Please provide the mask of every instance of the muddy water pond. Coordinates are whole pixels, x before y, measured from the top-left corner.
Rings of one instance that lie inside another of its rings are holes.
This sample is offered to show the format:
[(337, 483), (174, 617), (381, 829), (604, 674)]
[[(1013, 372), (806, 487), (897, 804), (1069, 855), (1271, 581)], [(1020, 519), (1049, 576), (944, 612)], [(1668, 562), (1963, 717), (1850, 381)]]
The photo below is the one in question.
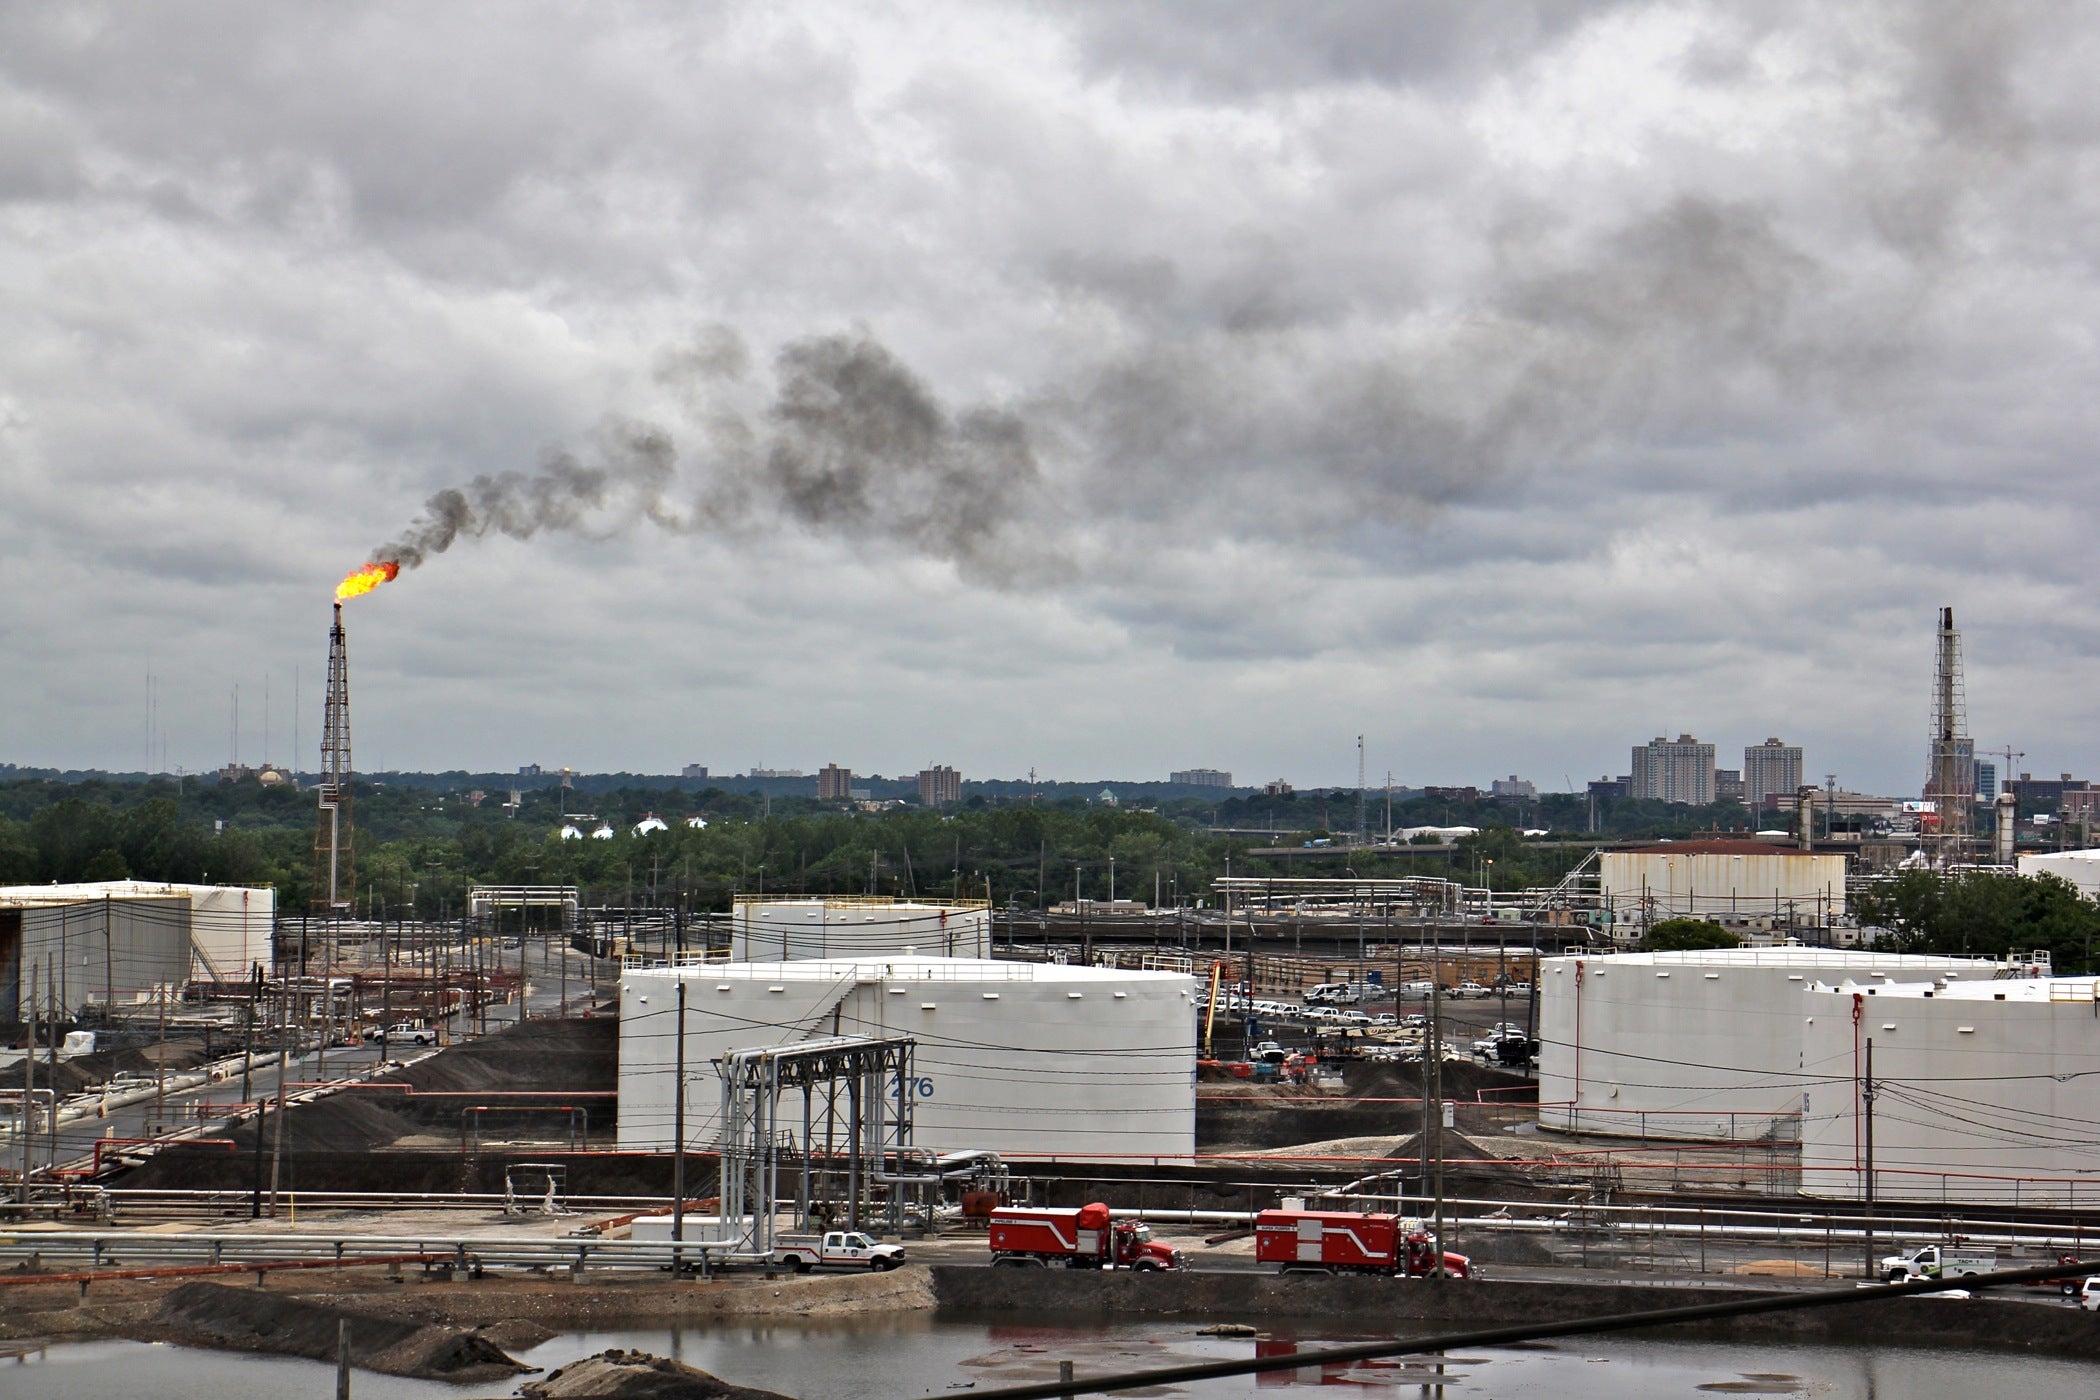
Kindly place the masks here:
[[(1509, 1400), (1675, 1400), (1705, 1396), (1800, 1396), (1831, 1400), (1954, 1400), (1983, 1395), (2100, 1397), (2100, 1363), (1953, 1350), (1569, 1339), (1562, 1342), (1329, 1368), (1316, 1367), (1126, 1394), (1232, 1398), (1313, 1385), (1359, 1386), (1380, 1394)], [(672, 1356), (738, 1383), (812, 1400), (946, 1396), (963, 1400), (974, 1390), (1055, 1378), (1059, 1360), (1072, 1359), (1081, 1375), (1215, 1359), (1284, 1354), (1296, 1348), (1367, 1339), (1363, 1332), (1279, 1328), (1255, 1338), (1200, 1337), (1196, 1323), (1147, 1322), (1107, 1326), (1026, 1325), (1007, 1320), (917, 1316), (851, 1324), (568, 1333), (519, 1358), (546, 1369), (615, 1346)], [(333, 1369), (321, 1363), (110, 1340), (0, 1355), (0, 1396), (10, 1400), (78, 1400), (82, 1397), (136, 1395), (161, 1400), (276, 1400), (333, 1396)], [(515, 1382), (465, 1387), (403, 1380), (361, 1371), (353, 1375), (357, 1400), (469, 1400), (514, 1394)]]

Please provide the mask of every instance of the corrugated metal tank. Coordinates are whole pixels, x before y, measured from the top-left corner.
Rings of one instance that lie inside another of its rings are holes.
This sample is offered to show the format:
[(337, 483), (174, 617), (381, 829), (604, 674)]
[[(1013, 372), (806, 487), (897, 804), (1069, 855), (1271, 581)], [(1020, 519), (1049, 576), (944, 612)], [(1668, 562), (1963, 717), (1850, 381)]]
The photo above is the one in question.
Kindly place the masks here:
[(1721, 840), (1660, 845), (1631, 851), (1606, 851), (1599, 854), (1599, 888), (1612, 908), (1628, 911), (1650, 907), (1656, 919), (1685, 915), (1836, 916), (1845, 913), (1845, 855), (1816, 854), (1756, 841)]
[(20, 912), (19, 930), (0, 951), (0, 958), (23, 991), (33, 973), (38, 977), (35, 996), (45, 996), (44, 971), (56, 969), (58, 997), (70, 1009), (113, 992), (119, 1002), (192, 979), (243, 981), (254, 963), (273, 970), (274, 890), (256, 888), (173, 884), (124, 880), (89, 884), (0, 887), (0, 907)]
[(990, 911), (982, 901), (934, 902), (855, 897), (807, 898), (760, 898), (737, 899), (732, 910), (732, 958), (737, 961), (864, 957), (915, 953), (947, 957), (988, 958), (992, 952)]
[(1592, 1134), (1707, 1140), (1791, 1139), (1796, 1130), (1802, 1090), (1800, 1025), (1804, 993), (1817, 980), (1944, 977), (1988, 980), (1999, 970), (1994, 962), (1795, 947), (1542, 959), (1540, 975), (1540, 1126)]
[(1190, 1155), (1194, 1147), (1195, 1016), (1193, 979), (1180, 974), (928, 957), (747, 963), (630, 971), (622, 980), (618, 1144), (625, 1150), (666, 1151), (672, 1143), (672, 1080), (677, 1048), (676, 986), (686, 982), (687, 1146), (710, 1150), (718, 1144), (721, 1088), (710, 1061), (732, 1049), (784, 1044), (825, 1035), (912, 1036), (916, 1042), (915, 1146), (942, 1151), (985, 1149), (1016, 1157), (1057, 1155), (1091, 1159)]

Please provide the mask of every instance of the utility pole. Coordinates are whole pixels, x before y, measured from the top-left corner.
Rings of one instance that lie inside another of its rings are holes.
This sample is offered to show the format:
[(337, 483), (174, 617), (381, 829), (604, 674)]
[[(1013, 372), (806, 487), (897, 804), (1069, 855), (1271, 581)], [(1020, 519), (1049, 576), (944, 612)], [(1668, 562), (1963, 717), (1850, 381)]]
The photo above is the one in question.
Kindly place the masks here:
[[(674, 1083), (674, 1157), (672, 1237), (675, 1246), (682, 1243), (686, 1192), (685, 1185), (686, 1130), (685, 1125), (686, 1093), (686, 1021), (687, 987), (683, 972), (679, 970), (676, 1001), (677, 1022)], [(673, 1247), (673, 1278), (674, 1284), (682, 1272), (682, 1249)]]
[(30, 1009), (27, 1021), (30, 1028), (24, 1060), (24, 1088), (19, 1122), (22, 1143), (19, 1200), (25, 1208), (30, 1198), (31, 1144), (30, 1117), (34, 1100), (34, 1070), (35, 1048), (34, 1030), (35, 1012), (35, 989), (38, 966), (33, 960), (30, 982)]
[(1864, 1121), (1864, 1244), (1863, 1277), (1870, 1281), (1875, 1278), (1875, 1204), (1874, 1113), (1875, 1085), (1873, 1075), (1873, 1040), (1870, 1035), (1865, 1041), (1864, 1072), (1860, 1092)]
[(1430, 1040), (1426, 1050), (1429, 1057), (1434, 1113), (1434, 1145), (1432, 1150), (1434, 1206), (1434, 1265), (1432, 1277), (1440, 1281), (1445, 1277), (1442, 1246), (1445, 1232), (1445, 1210), (1443, 1164), (1443, 1098), (1441, 1086), (1442, 1045), (1441, 1032), (1441, 974), (1440, 957), (1432, 957), (1432, 974)]
[(269, 1214), (272, 1219), (276, 1218), (283, 1149), (283, 1131), (286, 1103), (288, 1068), (288, 1049), (287, 1045), (289, 996), (281, 974), (279, 996), (278, 1074), (276, 1116), (272, 1139)]
[(151, 1136), (160, 1136), (165, 1130), (165, 1094), (167, 1043), (167, 987), (164, 981), (158, 989), (158, 1023), (156, 1057), (156, 1086), (154, 1111), (155, 1119)]

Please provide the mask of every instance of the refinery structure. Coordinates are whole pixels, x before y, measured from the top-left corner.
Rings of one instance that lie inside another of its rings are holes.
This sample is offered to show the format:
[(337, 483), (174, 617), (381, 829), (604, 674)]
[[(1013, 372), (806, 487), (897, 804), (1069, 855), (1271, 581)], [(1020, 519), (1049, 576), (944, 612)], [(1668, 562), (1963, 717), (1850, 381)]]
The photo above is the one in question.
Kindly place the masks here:
[[(2036, 1240), (2100, 1198), (2100, 989), (2040, 954), (2004, 958), (1885, 952), (1891, 932), (1862, 920), (1908, 871), (2061, 878), (2100, 893), (2100, 851), (2016, 852), (2011, 802), (1980, 799), (1956, 634), (1942, 611), (1915, 840), (1891, 850), (1843, 827), (1835, 783), (1801, 784), (1801, 751), (1774, 738), (1715, 770), (1715, 746), (1682, 733), (1634, 751), (1634, 780), (1651, 801), (1738, 781), (1771, 801), (1773, 826), (1674, 839), (1591, 841), (1555, 884), (1510, 889), (1466, 845), (1475, 828), (1406, 829), (1384, 849), (1437, 863), (1400, 877), (1357, 873), (1378, 854), (1362, 789), (1342, 814), (1359, 825), (1183, 889), (1108, 858), (1091, 899), (1038, 852), (1034, 878), (1047, 889), (997, 907), (954, 853), (945, 894), (766, 892), (760, 866), (711, 909), (569, 884), (481, 884), (447, 913), (417, 906), (411, 868), (359, 850), (343, 599), (329, 632), (319, 767), (312, 787), (312, 899), (280, 909), (272, 890), (138, 881), (0, 888), (0, 1015), (25, 1027), (24, 1051), (0, 1076), (0, 1145), (17, 1209), (59, 1222), (84, 1209), (244, 1214), (262, 1231), (316, 1200), (486, 1211), (505, 1231), (544, 1221), (543, 1243), (505, 1244), (542, 1271), (600, 1254), (626, 1268), (760, 1271), (828, 1267), (833, 1248), (879, 1271), (923, 1247), (978, 1250), (1015, 1266), (1183, 1269), (1187, 1252), (1288, 1216), (1289, 1262), (1326, 1265), (1337, 1215), (1395, 1222), (1350, 1269), (1478, 1275), (1490, 1257), (1573, 1270), (1596, 1258), (1632, 1268), (1626, 1210), (1677, 1251), (1684, 1268), (1712, 1210), (1741, 1210), (1796, 1222), (1816, 1242), (1815, 1268), (1880, 1274), (1877, 1249), (1936, 1237), (1963, 1211), (2015, 1212)], [(562, 831), (633, 849), (709, 829), (705, 813), (590, 814), (562, 772)], [(946, 822), (964, 797), (953, 768), (926, 768), (918, 777), (927, 822)], [(817, 801), (848, 804), (827, 819), (857, 821), (856, 777), (839, 763), (813, 777)], [(1813, 1249), (1790, 1236), (1758, 1248), (1808, 1270)], [(1217, 785), (1220, 770), (1176, 770), (1185, 786)], [(1840, 1265), (1830, 1241), (1852, 1231), (1858, 1257)], [(1685, 931), (1732, 946), (1661, 946)], [(1538, 801), (1512, 774), (1497, 796)]]

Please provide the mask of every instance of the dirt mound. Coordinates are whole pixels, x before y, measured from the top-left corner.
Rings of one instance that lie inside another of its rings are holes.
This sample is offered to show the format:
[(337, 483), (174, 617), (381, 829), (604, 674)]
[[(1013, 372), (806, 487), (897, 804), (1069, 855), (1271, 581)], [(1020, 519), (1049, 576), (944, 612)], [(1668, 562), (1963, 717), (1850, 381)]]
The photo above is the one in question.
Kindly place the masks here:
[(609, 1350), (554, 1371), (543, 1380), (523, 1384), (518, 1394), (531, 1400), (581, 1400), (585, 1397), (608, 1397), (612, 1400), (788, 1400), (777, 1393), (732, 1385), (704, 1371), (641, 1351)]
[(552, 1093), (616, 1090), (618, 1074), (618, 1019), (608, 1018), (524, 1021), (494, 1035), (456, 1045), (388, 1077), (388, 1082), (407, 1083), (419, 1091), (440, 1092), (528, 1090)]
[(1478, 1230), (1466, 1233), (1454, 1246), (1476, 1263), (1528, 1266), (1543, 1266), (1555, 1264), (1556, 1259), (1550, 1248), (1535, 1236), (1497, 1231)]
[(191, 1344), (327, 1360), (337, 1357), (340, 1323), (349, 1321), (352, 1364), (390, 1374), (463, 1383), (495, 1381), (530, 1370), (476, 1331), (446, 1324), (378, 1316), (257, 1290), (198, 1281), (178, 1287), (164, 1297), (155, 1321), (176, 1340)]
[[(382, 1148), (410, 1134), (429, 1130), (423, 1125), (393, 1110), (388, 1101), (399, 1096), (353, 1087), (310, 1103), (290, 1108), (283, 1117), (283, 1141), (287, 1152), (299, 1153), (368, 1151)], [(253, 1117), (225, 1134), (237, 1144), (236, 1156), (254, 1150), (257, 1125)], [(273, 1105), (262, 1119), (265, 1149), (273, 1148), (278, 1130), (278, 1116)]]
[(162, 1057), (158, 1045), (114, 1051), (107, 1051), (60, 1060), (55, 1066), (40, 1059), (36, 1071), (38, 1088), (56, 1087), (61, 1097), (82, 1092), (107, 1083), (116, 1073), (156, 1074), (164, 1057), (167, 1073), (174, 1074), (199, 1066), (207, 1060), (206, 1047), (200, 1039), (169, 1039)]

